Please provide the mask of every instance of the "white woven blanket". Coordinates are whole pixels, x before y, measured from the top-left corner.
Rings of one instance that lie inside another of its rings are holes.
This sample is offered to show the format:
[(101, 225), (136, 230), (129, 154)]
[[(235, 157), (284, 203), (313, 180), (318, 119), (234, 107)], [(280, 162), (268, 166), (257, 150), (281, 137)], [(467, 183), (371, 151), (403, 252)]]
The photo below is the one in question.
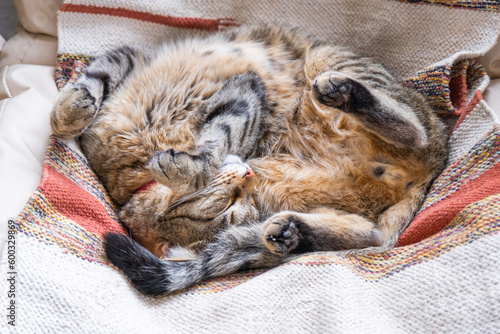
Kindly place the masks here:
[[(297, 0), (281, 1), (253, 0), (161, 1), (70, 0), (65, 2), (59, 14), (59, 51), (56, 78), (59, 87), (80, 75), (93, 56), (123, 43), (146, 49), (153, 48), (164, 40), (197, 33), (208, 34), (215, 29), (248, 23), (257, 24), (269, 22), (299, 27), (322, 38), (379, 58), (409, 85), (425, 93), (438, 113), (456, 116), (459, 120), (450, 140), (451, 154), (449, 166), (435, 183), (422, 209), (400, 240), (399, 247), (385, 253), (362, 256), (342, 256), (332, 252), (309, 254), (272, 270), (247, 272), (212, 280), (170, 296), (152, 298), (139, 294), (122, 274), (107, 263), (102, 251), (101, 234), (108, 230), (120, 230), (113, 207), (103, 188), (82, 157), (65, 143), (53, 139), (47, 151), (43, 180), (16, 222), (15, 251), (4, 250), (0, 264), (3, 319), (0, 323), (0, 333), (364, 333), (499, 333), (500, 322), (500, 126), (481, 95), (489, 80), (480, 65), (470, 59), (483, 54), (493, 46), (499, 34), (498, 1)], [(10, 316), (12, 301), (15, 305), (14, 320)], [(7, 295), (13, 287), (16, 296)], [(14, 284), (6, 279), (15, 276)]]

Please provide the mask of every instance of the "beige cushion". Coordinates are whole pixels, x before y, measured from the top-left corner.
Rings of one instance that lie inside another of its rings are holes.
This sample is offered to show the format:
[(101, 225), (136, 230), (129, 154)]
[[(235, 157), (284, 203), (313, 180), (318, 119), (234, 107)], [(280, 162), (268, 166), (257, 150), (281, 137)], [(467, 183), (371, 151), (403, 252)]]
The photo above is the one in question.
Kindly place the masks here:
[(500, 42), (496, 42), (498, 43), (487, 53), (482, 57), (479, 58), (479, 60), (484, 67), (485, 67), (487, 71), (489, 76), (493, 79), (495, 79), (500, 78)]
[(7, 65), (20, 64), (31, 64), (53, 66), (55, 65), (57, 50), (57, 38), (52, 36), (36, 33), (31, 33), (20, 27), (18, 27), (18, 33), (6, 42), (0, 55), (0, 68), (1, 68)]
[(495, 112), (499, 119), (500, 119), (500, 79), (495, 79), (491, 80), (490, 84), (485, 91), (484, 96), (483, 96), (485, 101), (491, 109)]
[(17, 10), (19, 21), (24, 28), (29, 32), (46, 34), (52, 36), (57, 36), (57, 25), (56, 14), (62, 4), (63, 0), (46, 0), (42, 1), (38, 0), (14, 0), (14, 4)]

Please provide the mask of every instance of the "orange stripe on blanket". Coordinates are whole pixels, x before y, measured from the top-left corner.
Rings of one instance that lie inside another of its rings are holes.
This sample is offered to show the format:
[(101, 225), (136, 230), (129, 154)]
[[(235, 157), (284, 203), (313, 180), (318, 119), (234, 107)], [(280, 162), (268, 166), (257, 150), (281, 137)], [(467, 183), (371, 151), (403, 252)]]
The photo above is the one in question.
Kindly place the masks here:
[(125, 229), (120, 224), (109, 215), (101, 203), (94, 196), (59, 172), (53, 166), (44, 163), (43, 178), (39, 188), (51, 204), (60, 214), (73, 221), (90, 233), (102, 234), (106, 232), (112, 232), (125, 233)]
[(459, 190), (417, 215), (405, 232), (399, 237), (398, 246), (406, 246), (418, 242), (435, 234), (442, 230), (468, 205), (493, 195), (500, 193), (500, 163), (497, 163), (487, 171), (480, 175), (480, 176), (461, 186)]
[(119, 7), (117, 8), (87, 5), (69, 4), (65, 4), (61, 7), (60, 12), (71, 12), (93, 14), (107, 15), (134, 19), (147, 22), (160, 24), (173, 27), (190, 29), (211, 30), (217, 30), (222, 27), (239, 26), (233, 18), (204, 19), (203, 18), (176, 17), (153, 14)]
[(474, 94), (470, 102), (457, 111), (455, 112), (460, 115), (460, 116), (452, 132), (453, 133), (463, 122), (468, 115), (474, 110), (477, 105), (483, 98), (480, 90), (477, 90)]

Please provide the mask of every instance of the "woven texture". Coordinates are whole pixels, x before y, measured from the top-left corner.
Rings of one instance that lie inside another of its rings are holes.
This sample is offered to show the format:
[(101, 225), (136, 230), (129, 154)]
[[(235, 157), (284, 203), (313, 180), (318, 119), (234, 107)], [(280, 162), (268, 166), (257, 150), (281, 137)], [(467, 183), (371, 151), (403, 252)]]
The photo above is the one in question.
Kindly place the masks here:
[[(482, 99), (482, 94), (489, 81), (482, 67), (470, 58), (488, 51), (498, 36), (498, 1), (414, 1), (374, 0), (369, 2), (317, 0), (305, 4), (298, 0), (287, 1), (287, 5), (262, 0), (246, 1), (131, 1), (80, 0), (65, 2), (58, 16), (60, 40), (56, 81), (60, 87), (77, 78), (96, 55), (117, 45), (128, 44), (150, 50), (163, 40), (181, 35), (207, 34), (214, 30), (241, 24), (270, 22), (301, 26), (309, 32), (339, 44), (347, 44), (358, 51), (378, 57), (409, 85), (424, 93), (438, 113), (459, 118), (450, 140), (451, 153), (447, 168), (435, 182), (421, 209), (394, 249), (381, 254), (358, 256), (328, 252), (308, 254), (271, 270), (245, 272), (208, 281), (178, 293), (161, 298), (150, 298), (137, 293), (124, 276), (109, 264), (103, 254), (101, 236), (106, 231), (124, 232), (116, 217), (116, 208), (81, 154), (72, 148), (75, 144), (52, 139), (46, 155), (42, 182), (17, 220), (18, 319), (16, 328), (19, 333), (113, 333), (117, 332), (134, 333), (413, 333), (496, 333), (500, 327), (500, 217), (500, 128), (494, 115)], [(0, 267), (7, 273), (7, 252), (3, 252)], [(15, 330), (2, 321), (0, 332), (7, 333)], [(0, 280), (0, 291), (8, 291), (7, 280)]]

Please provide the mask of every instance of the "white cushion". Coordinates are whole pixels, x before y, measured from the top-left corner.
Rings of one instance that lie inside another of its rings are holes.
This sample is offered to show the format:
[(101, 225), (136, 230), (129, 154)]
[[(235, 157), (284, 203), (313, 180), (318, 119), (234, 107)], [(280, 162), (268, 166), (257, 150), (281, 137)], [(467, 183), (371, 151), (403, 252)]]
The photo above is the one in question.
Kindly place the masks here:
[(39, 184), (41, 179), (44, 154), (50, 134), (49, 116), (57, 94), (54, 78), (55, 67), (51, 66), (29, 65), (12, 65), (1, 68), (0, 75), (0, 187), (0, 246), (4, 243), (9, 219), (15, 219)]

